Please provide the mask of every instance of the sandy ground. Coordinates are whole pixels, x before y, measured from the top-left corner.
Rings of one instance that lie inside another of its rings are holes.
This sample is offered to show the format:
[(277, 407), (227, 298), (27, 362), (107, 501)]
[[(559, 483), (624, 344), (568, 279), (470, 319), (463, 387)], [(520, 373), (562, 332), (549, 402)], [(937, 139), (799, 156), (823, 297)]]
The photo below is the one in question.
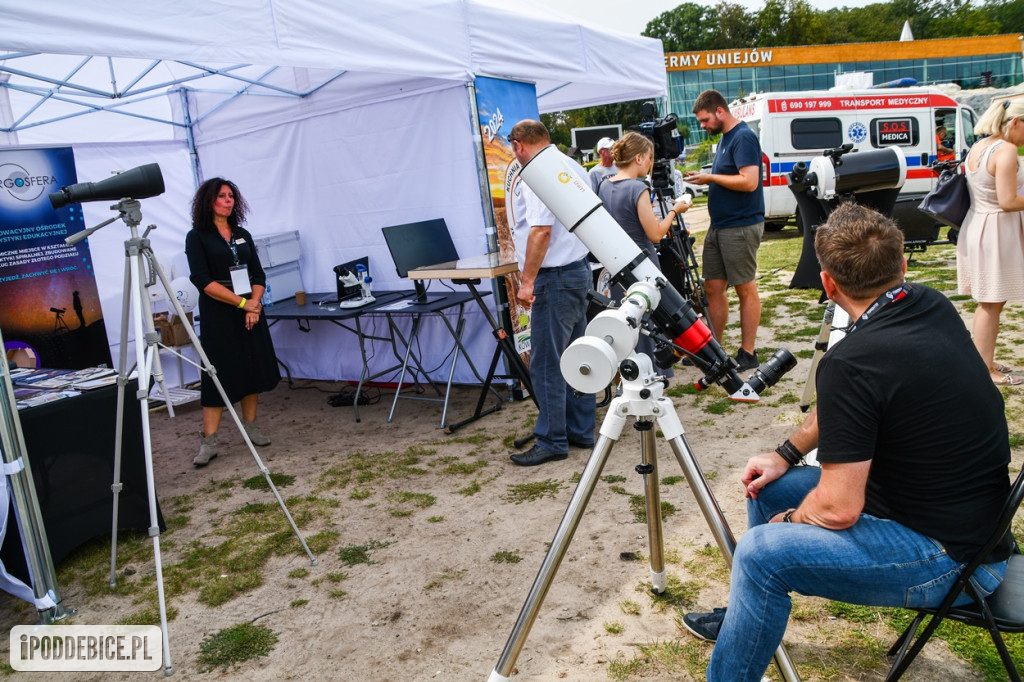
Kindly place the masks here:
[[(463, 680), (485, 680), (496, 666), (590, 452), (572, 449), (569, 459), (533, 468), (516, 467), (508, 461), (509, 439), (529, 434), (536, 411), (531, 402), (505, 403), (502, 409), (448, 436), (439, 427), (440, 405), (402, 400), (393, 423), (386, 422), (390, 398), (362, 407), (358, 424), (350, 407), (330, 407), (326, 397), (340, 385), (296, 381), (322, 390), (292, 390), (284, 383), (261, 399), (260, 423), (274, 443), (259, 451), (270, 471), (296, 477), (282, 492), (294, 508), (299, 496), (314, 495), (334, 506), (302, 527), (306, 537), (328, 530), (337, 533), (313, 566), (300, 551), (268, 559), (262, 585), (215, 608), (200, 602), (195, 591), (169, 599), (177, 614), (168, 627), (176, 679)], [(609, 664), (643, 657), (640, 646), (678, 642), (708, 657), (711, 645), (699, 644), (679, 628), (674, 607), (660, 608), (646, 590), (650, 570), (644, 560), (623, 560), (624, 552), (650, 557), (646, 525), (635, 520), (628, 495), (642, 495), (639, 436), (627, 424), (604, 469), (598, 484), (516, 662), (517, 680), (609, 680)], [(217, 543), (220, 525), (246, 503), (269, 503), (268, 516), (281, 514), (269, 492), (244, 489), (240, 482), (260, 472), (238, 435), (223, 428), (221, 455), (202, 471), (190, 465), (198, 444), (199, 406), (182, 406), (173, 420), (160, 411), (152, 414), (156, 486), (165, 514), (188, 520), (165, 536), (164, 565), (174, 563), (188, 542)], [(676, 400), (688, 444), (704, 472), (732, 530), (740, 536), (746, 525), (738, 474), (749, 455), (773, 449), (803, 417), (795, 402), (781, 399), (801, 392), (811, 361), (805, 360), (757, 405), (736, 405), (718, 415), (705, 409), (725, 396), (719, 388)], [(677, 509), (663, 523), (669, 577), (693, 591), (689, 601), (701, 611), (725, 603), (728, 582), (720, 564), (703, 550), (716, 543), (685, 480), (660, 486), (662, 499)], [(225, 627), (254, 620), (280, 635), (272, 655), (230, 671), (201, 673), (197, 657), (203, 638)], [(842, 623), (821, 616), (792, 622), (786, 640), (797, 663), (826, 659), (830, 643), (842, 637)], [(112, 623), (140, 610), (130, 596), (89, 595), (79, 580), (64, 586), (66, 604), (78, 609), (75, 623)], [(979, 679), (940, 644), (931, 644), (906, 680)], [(884, 660), (878, 655), (869, 666), (842, 665), (830, 680), (881, 679)], [(32, 613), (0, 594), (0, 622), (6, 627), (35, 621)], [(371, 552), (372, 564), (344, 565), (339, 548), (375, 542), (385, 545)], [(453, 398), (451, 420), (471, 413), (479, 389), (459, 386)], [(20, 674), (17, 679), (141, 679), (143, 674)], [(657, 439), (659, 478), (682, 475), (666, 441)], [(554, 494), (518, 504), (511, 494), (517, 485), (548, 483)], [(649, 668), (643, 680), (703, 680), (702, 672)], [(368, 467), (343, 484), (341, 473), (359, 455)], [(405, 492), (434, 495), (432, 505), (421, 509), (400, 495)], [(687, 385), (699, 377), (694, 368), (681, 368), (671, 385)], [(130, 568), (139, 576), (154, 569), (150, 553)], [(884, 625), (865, 626), (884, 642), (891, 638)], [(496, 556), (520, 556), (519, 563), (498, 563)], [(606, 625), (614, 623), (623, 629), (613, 634)], [(771, 346), (770, 330), (760, 345)]]

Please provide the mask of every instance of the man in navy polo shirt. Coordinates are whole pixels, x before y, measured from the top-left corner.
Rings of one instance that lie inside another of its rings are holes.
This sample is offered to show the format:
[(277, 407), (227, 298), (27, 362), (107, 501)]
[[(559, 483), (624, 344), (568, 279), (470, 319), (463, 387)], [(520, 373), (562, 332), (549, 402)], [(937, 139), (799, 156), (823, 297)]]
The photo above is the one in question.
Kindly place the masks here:
[(746, 124), (732, 115), (723, 96), (717, 90), (706, 90), (699, 95), (692, 109), (702, 128), (711, 135), (722, 134), (710, 173), (687, 173), (685, 180), (694, 184), (709, 186), (708, 201), (710, 228), (705, 241), (702, 258), (710, 322), (717, 340), (724, 345), (724, 331), (728, 318), (727, 287), (734, 286), (738, 297), (741, 327), (741, 346), (735, 357), (740, 370), (757, 368), (756, 338), (761, 308), (756, 282), (757, 254), (764, 228), (764, 199), (762, 190), (761, 149), (757, 136)]

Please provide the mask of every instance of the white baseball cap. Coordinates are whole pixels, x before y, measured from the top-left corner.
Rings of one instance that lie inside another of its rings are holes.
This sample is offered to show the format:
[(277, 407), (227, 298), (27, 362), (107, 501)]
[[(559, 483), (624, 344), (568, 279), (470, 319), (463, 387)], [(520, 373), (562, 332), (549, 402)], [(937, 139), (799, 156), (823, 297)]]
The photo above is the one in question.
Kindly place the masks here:
[(608, 137), (604, 137), (599, 140), (597, 144), (597, 150), (600, 151), (604, 149), (611, 149), (615, 141)]

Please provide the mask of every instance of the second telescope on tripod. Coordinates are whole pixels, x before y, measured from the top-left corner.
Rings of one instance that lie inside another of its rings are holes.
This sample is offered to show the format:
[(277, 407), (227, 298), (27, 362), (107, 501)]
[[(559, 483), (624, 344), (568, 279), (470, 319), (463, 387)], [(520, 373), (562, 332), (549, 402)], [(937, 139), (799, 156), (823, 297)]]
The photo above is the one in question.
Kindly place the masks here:
[(164, 192), (165, 186), (160, 168), (157, 163), (150, 163), (115, 175), (103, 181), (78, 183), (63, 187), (60, 191), (48, 195), (53, 209), (59, 209), (71, 203), (78, 203), (129, 198), (136, 200), (156, 196)]

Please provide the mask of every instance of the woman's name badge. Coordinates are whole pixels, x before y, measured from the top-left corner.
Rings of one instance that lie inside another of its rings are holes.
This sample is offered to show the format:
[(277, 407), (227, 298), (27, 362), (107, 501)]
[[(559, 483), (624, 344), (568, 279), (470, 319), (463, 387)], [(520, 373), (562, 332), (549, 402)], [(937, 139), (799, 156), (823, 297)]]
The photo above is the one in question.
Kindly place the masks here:
[(251, 293), (251, 287), (248, 275), (248, 270), (246, 265), (238, 265), (230, 268), (230, 274), (233, 292), (240, 296), (246, 294)]
[(240, 245), (245, 244), (245, 239), (240, 237), (235, 239), (235, 243), (236, 245)]

